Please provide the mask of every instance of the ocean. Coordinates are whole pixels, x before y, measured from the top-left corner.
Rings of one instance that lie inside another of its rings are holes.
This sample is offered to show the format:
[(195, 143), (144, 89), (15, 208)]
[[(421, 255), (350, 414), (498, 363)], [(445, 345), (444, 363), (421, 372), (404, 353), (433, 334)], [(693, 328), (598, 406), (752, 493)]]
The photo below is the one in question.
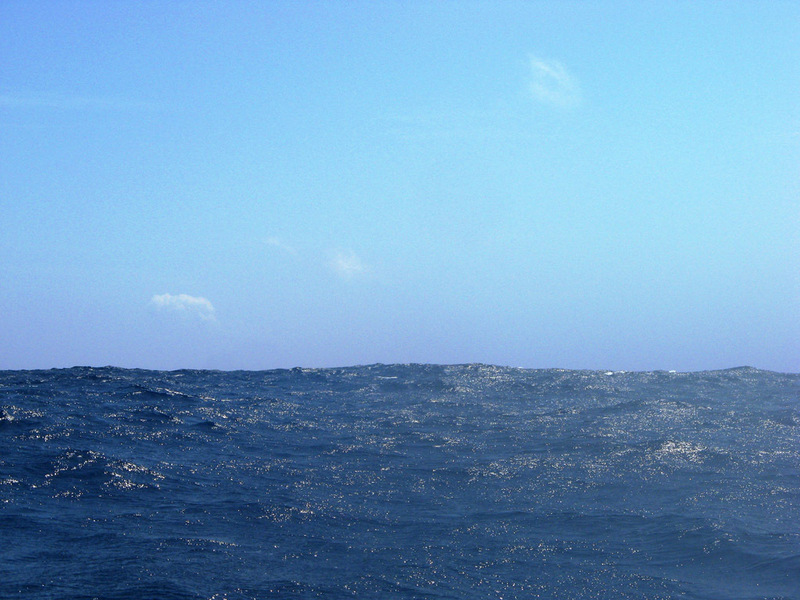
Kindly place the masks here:
[(347, 368), (225, 372), (184, 370), (167, 372), (86, 367), (55, 370), (0, 372), (0, 598), (50, 599), (437, 599), (800, 599), (800, 376), (746, 368), (690, 373), (535, 370), (475, 365), (373, 365)]

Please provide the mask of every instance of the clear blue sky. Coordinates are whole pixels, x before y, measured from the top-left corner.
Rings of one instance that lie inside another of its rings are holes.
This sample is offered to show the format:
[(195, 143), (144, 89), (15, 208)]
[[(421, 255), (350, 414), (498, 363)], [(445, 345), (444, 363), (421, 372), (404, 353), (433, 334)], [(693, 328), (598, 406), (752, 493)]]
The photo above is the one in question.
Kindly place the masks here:
[(0, 369), (112, 364), (126, 367), (247, 369), (402, 362), (481, 362), (529, 367), (702, 370), (747, 365), (782, 371), (800, 371), (800, 3), (796, 2), (45, 2), (6, 0), (0, 3)]

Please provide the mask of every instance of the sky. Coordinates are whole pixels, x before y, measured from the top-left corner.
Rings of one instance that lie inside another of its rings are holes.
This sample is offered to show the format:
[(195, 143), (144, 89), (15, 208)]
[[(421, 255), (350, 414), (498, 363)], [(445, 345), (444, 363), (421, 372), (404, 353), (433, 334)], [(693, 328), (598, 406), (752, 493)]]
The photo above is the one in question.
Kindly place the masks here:
[(800, 372), (800, 2), (665, 2), (231, 1), (0, 1), (0, 369), (111, 365), (155, 369), (260, 369), (388, 363), (485, 363), (533, 368), (696, 371), (748, 365), (777, 371)]

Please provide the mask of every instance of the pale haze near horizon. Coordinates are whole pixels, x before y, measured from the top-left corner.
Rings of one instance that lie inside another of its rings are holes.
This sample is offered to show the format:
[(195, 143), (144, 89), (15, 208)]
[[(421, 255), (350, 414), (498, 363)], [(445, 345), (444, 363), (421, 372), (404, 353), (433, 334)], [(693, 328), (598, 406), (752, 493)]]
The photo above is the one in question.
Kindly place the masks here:
[(745, 365), (792, 373), (800, 370), (800, 8), (797, 2), (464, 2), (5, 2), (0, 13), (0, 369), (85, 365), (154, 368), (262, 369), (383, 363), (488, 363), (536, 368), (707, 370)]

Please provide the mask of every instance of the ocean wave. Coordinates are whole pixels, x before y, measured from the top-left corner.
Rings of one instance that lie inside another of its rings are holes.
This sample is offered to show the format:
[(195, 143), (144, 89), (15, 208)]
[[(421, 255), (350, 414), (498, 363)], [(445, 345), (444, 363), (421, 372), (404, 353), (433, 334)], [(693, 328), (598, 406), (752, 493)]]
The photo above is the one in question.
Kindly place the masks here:
[(800, 376), (745, 368), (697, 373), (530, 370), (481, 365), (370, 365), (335, 369), (296, 369), (253, 372), (183, 371), (164, 372), (85, 367), (52, 371), (0, 372), (0, 531), (15, 543), (0, 547), (4, 576), (0, 581), (0, 597), (7, 598), (325, 598), (614, 598), (793, 598), (800, 569), (800, 419), (797, 405)]

